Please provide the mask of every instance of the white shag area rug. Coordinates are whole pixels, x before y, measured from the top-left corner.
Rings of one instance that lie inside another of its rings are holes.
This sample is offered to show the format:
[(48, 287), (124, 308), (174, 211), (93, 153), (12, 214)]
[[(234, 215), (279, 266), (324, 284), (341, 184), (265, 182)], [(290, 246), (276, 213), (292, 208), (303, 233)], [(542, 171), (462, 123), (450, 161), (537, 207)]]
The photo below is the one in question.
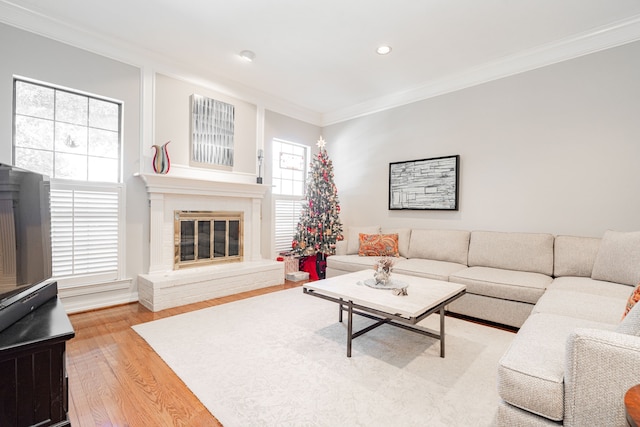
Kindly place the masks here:
[[(490, 426), (499, 401), (496, 389), (497, 362), (514, 337), (512, 333), (450, 317), (446, 318), (446, 358), (439, 358), (440, 344), (437, 340), (385, 324), (353, 340), (352, 358), (346, 358), (346, 321), (339, 324), (337, 304), (304, 294), (301, 288), (293, 288), (134, 326), (135, 331), (141, 335), (225, 427), (250, 426)], [(436, 330), (439, 324), (439, 315), (432, 315), (420, 324)], [(354, 331), (373, 322), (360, 316), (354, 316)]]

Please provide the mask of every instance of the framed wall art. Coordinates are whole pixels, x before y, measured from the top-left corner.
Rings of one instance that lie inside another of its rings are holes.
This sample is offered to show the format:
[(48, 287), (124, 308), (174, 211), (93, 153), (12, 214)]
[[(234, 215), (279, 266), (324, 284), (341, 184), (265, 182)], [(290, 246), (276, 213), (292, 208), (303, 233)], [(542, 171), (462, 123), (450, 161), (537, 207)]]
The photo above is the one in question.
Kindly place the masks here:
[(459, 176), (459, 155), (451, 156), (389, 163), (389, 210), (458, 210)]
[(233, 105), (195, 94), (191, 96), (191, 164), (198, 166), (213, 166), (232, 167), (234, 163), (234, 118), (235, 113)]

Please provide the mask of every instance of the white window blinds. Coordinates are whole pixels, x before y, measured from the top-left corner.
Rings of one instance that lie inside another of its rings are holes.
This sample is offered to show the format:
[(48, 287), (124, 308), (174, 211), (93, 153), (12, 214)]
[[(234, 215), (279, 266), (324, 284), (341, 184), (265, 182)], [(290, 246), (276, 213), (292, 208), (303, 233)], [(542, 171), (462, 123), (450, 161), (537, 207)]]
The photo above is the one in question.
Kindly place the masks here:
[(275, 247), (276, 253), (278, 253), (291, 250), (291, 244), (299, 219), (301, 207), (301, 200), (283, 199), (275, 199)]
[(53, 276), (57, 278), (68, 276), (91, 274), (105, 280), (114, 280), (118, 278), (119, 206), (121, 187), (111, 188), (90, 187), (80, 188), (52, 182), (51, 196), (52, 246)]

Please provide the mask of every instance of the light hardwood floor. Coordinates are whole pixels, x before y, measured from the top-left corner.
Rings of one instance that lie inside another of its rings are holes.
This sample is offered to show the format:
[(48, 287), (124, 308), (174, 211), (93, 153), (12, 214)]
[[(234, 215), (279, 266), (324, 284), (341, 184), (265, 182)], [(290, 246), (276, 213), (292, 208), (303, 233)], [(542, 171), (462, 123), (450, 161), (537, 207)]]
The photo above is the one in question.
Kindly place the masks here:
[(301, 286), (302, 282), (287, 282), (281, 285), (161, 311), (154, 313), (136, 303), (71, 315), (69, 315), (77, 336), (67, 343), (67, 368), (69, 380), (69, 418), (73, 427), (98, 426), (129, 426), (133, 427), (162, 426), (221, 426), (219, 422), (200, 402), (174, 373), (137, 333), (130, 329), (132, 325), (293, 287)]

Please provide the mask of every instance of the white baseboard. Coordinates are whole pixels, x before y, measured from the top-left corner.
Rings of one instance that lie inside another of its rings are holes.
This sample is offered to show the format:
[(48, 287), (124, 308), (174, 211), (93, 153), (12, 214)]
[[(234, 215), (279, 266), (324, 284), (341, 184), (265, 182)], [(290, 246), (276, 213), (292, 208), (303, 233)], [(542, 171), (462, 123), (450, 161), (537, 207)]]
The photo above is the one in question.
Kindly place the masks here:
[(66, 287), (58, 289), (58, 295), (65, 308), (66, 312), (70, 314), (85, 311), (134, 302), (138, 302), (138, 292), (133, 289), (133, 281), (129, 279), (104, 283), (96, 283)]

